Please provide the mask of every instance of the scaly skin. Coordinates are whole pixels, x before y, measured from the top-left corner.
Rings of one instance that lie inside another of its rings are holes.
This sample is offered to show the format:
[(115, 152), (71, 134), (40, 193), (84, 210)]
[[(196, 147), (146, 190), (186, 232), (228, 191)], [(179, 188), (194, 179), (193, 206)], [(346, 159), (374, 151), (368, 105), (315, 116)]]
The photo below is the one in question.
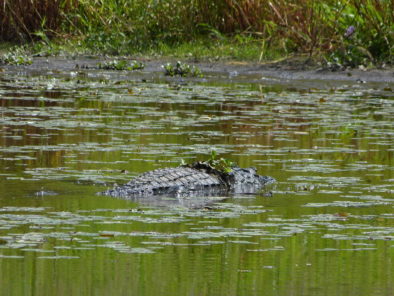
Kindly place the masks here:
[(158, 169), (144, 173), (127, 183), (102, 192), (101, 194), (128, 199), (158, 196), (179, 197), (191, 197), (238, 194), (256, 193), (267, 184), (276, 181), (272, 178), (258, 175), (253, 167), (244, 169), (237, 167), (233, 167), (230, 173), (221, 172), (211, 167), (203, 162), (198, 162), (191, 165), (182, 166), (171, 168)]

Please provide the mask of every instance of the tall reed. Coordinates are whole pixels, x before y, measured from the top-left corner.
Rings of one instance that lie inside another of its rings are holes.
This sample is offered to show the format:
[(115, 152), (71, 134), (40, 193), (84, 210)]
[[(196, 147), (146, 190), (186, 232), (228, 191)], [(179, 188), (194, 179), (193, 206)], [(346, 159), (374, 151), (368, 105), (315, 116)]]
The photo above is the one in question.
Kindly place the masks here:
[(31, 40), (35, 38), (34, 33), (39, 30), (45, 30), (49, 36), (53, 35), (59, 29), (62, 22), (62, 15), (68, 11), (72, 5), (77, 5), (77, 0), (67, 0), (0, 0), (0, 38), (3, 40)]
[[(81, 38), (83, 45), (95, 51), (114, 54), (156, 47), (160, 42), (171, 46), (201, 38), (225, 38), (241, 34), (257, 40), (269, 48), (282, 47), (287, 52), (298, 52), (311, 54), (333, 52), (343, 49), (343, 57), (350, 53), (349, 48), (360, 48), (375, 60), (384, 59), (393, 60), (394, 26), (394, 0), (327, 0), (323, 1), (305, 0), (131, 0), (0, 0), (0, 38), (4, 40), (19, 39), (34, 39), (38, 30), (50, 37), (60, 33), (70, 33)], [(349, 26), (354, 26), (356, 33), (350, 38), (344, 38), (344, 33)]]

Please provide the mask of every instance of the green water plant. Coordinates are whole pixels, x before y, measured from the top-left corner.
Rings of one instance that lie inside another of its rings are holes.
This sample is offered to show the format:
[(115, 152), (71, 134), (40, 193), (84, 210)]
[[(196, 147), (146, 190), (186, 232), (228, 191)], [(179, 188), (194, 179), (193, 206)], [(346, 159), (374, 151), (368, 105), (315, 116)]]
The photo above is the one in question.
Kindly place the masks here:
[(194, 163), (186, 163), (182, 158), (180, 166), (181, 165), (182, 166), (197, 168), (203, 168), (214, 173), (225, 174), (225, 175), (232, 172), (233, 168), (236, 164), (228, 159), (222, 158), (218, 158), (216, 150), (212, 150), (210, 156), (207, 160), (203, 161), (199, 161)]
[(7, 53), (3, 54), (4, 55), (0, 57), (0, 62), (1, 64), (14, 65), (30, 65), (34, 62), (33, 61), (31, 56), (27, 54), (23, 47), (12, 47)]
[(201, 71), (198, 67), (189, 65), (185, 63), (178, 61), (175, 65), (171, 63), (168, 63), (164, 65), (162, 65), (163, 70), (164, 69), (166, 77), (167, 76), (171, 76), (192, 77), (201, 77), (203, 76)]
[(98, 63), (97, 66), (99, 69), (112, 70), (129, 70), (127, 71), (139, 70), (144, 69), (145, 65), (141, 62), (135, 61), (130, 62), (126, 60), (114, 60), (110, 61), (107, 61), (102, 63)]
[(334, 70), (344, 70), (347, 68), (365, 67), (364, 68), (371, 66), (374, 62), (374, 59), (371, 53), (365, 47), (352, 44), (349, 44), (345, 46), (334, 51), (333, 53), (329, 54), (326, 63), (327, 68)]
[(210, 158), (207, 160), (203, 162), (208, 165), (214, 169), (220, 172), (224, 173), (228, 173), (232, 172), (232, 169), (235, 165), (235, 163), (225, 158), (218, 158), (217, 153), (214, 149), (213, 151), (212, 149)]

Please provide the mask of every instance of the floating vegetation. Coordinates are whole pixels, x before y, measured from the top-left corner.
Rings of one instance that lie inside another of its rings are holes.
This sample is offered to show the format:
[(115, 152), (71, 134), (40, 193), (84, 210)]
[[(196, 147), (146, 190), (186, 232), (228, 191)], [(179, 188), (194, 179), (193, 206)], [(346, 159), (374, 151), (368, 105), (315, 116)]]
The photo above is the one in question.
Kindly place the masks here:
[(8, 207), (4, 207), (0, 208), (0, 212), (42, 212), (46, 210), (48, 208), (42, 207), (24, 207), (6, 206)]
[(228, 159), (222, 158), (218, 158), (217, 156), (217, 152), (214, 150), (211, 151), (211, 156), (207, 161), (203, 162), (206, 163), (214, 169), (224, 173), (230, 173), (232, 170), (232, 166), (233, 168), (236, 164)]
[(130, 62), (126, 60), (114, 60), (110, 61), (106, 61), (101, 63), (96, 64), (99, 69), (110, 70), (119, 70), (117, 71), (125, 70), (129, 71), (140, 70), (144, 69), (145, 65), (141, 62), (137, 61), (132, 61)]
[[(213, 219), (236, 219), (245, 215), (255, 216), (266, 212), (264, 208), (253, 206), (243, 206), (233, 203), (215, 203), (208, 209), (185, 209), (179, 208), (147, 209), (137, 211), (104, 209), (89, 211), (80, 211), (80, 214), (67, 212), (47, 212), (41, 217), (32, 217), (29, 213), (19, 215), (18, 220), (24, 221), (20, 224), (14, 224), (14, 230), (19, 225), (40, 225), (40, 232), (29, 232), (21, 234), (13, 233), (0, 239), (2, 248), (17, 249), (28, 252), (50, 253), (55, 251), (92, 250), (92, 246), (108, 248), (121, 253), (154, 253), (153, 249), (141, 247), (141, 245), (178, 246), (187, 246), (220, 245), (224, 243), (223, 238), (228, 243), (244, 245), (256, 245), (256, 248), (246, 250), (252, 252), (267, 252), (285, 250), (283, 246), (272, 245), (268, 247), (261, 248), (262, 242), (274, 242), (285, 238), (315, 230), (325, 228), (331, 231), (340, 231), (354, 229), (363, 230), (363, 234), (352, 235), (340, 233), (323, 234), (322, 238), (342, 239), (377, 240), (385, 240), (394, 239), (394, 228), (386, 227), (377, 228), (366, 224), (346, 224), (347, 220), (342, 218), (360, 219), (365, 218), (347, 214), (330, 214), (308, 215), (298, 219), (285, 219), (278, 217), (272, 217), (266, 222), (253, 222), (245, 223), (241, 228), (225, 227), (219, 225), (212, 225)], [(45, 227), (55, 224), (80, 226), (94, 224), (116, 225), (120, 221), (124, 221), (126, 226), (136, 222), (148, 225), (153, 223), (158, 224), (175, 223), (175, 225), (191, 223), (198, 218), (198, 224), (179, 232), (172, 233), (148, 231), (105, 231), (91, 232), (75, 231), (71, 228), (55, 231)], [(16, 216), (3, 214), (0, 218), (0, 226), (16, 220)], [(136, 245), (128, 243), (128, 238), (145, 237), (150, 241), (143, 241)], [(53, 239), (59, 242), (49, 249), (39, 247)], [(63, 255), (49, 256), (46, 258), (61, 259)], [(379, 218), (389, 218), (393, 215), (383, 214)], [(194, 241), (188, 242), (179, 242), (183, 238)], [(15, 211), (21, 213), (22, 211), (15, 208)], [(70, 244), (65, 245), (65, 242), (74, 242)], [(98, 216), (98, 211), (104, 214)], [(259, 237), (259, 243), (254, 239)], [(333, 221), (339, 222), (344, 224), (337, 224)]]
[(276, 246), (272, 248), (262, 249), (249, 249), (246, 251), (251, 252), (266, 252), (277, 251), (281, 251), (285, 250), (283, 246)]
[(31, 65), (33, 62), (32, 57), (27, 54), (23, 47), (13, 47), (11, 50), (4, 54), (0, 57), (0, 64), (13, 65)]
[(0, 258), (11, 259), (24, 259), (24, 256), (14, 255), (6, 255), (0, 254)]
[(201, 71), (198, 67), (194, 66), (191, 66), (185, 63), (178, 61), (174, 66), (172, 63), (168, 63), (164, 65), (161, 66), (164, 70), (166, 76), (171, 76), (192, 77), (201, 77), (203, 76)]
[(48, 259), (52, 260), (63, 259), (80, 259), (80, 257), (78, 256), (39, 256), (36, 258), (41, 259)]
[[(155, 285), (141, 287), (140, 282), (151, 282), (158, 276), (172, 285), (162, 286), (172, 294), (218, 294), (221, 287), (230, 287), (241, 271), (247, 271), (241, 294), (252, 295), (264, 292), (274, 295), (288, 290), (288, 279), (294, 272), (312, 281), (294, 281), (293, 290), (296, 295), (338, 294), (337, 284), (341, 286), (341, 295), (358, 295), (361, 287), (365, 294), (378, 296), (391, 295), (387, 283), (392, 265), (388, 258), (394, 250), (394, 236), (392, 143), (394, 108), (390, 85), (347, 84), (325, 81), (321, 90), (316, 82), (286, 81), (287, 86), (268, 83), (257, 77), (256, 82), (247, 80), (246, 75), (233, 76), (230, 83), (227, 74), (189, 81), (187, 87), (168, 88), (168, 79), (156, 74), (97, 70), (96, 60), (83, 60), (90, 67), (75, 71), (75, 60), (62, 61), (74, 71), (46, 70), (36, 76), (36, 63), (46, 63), (46, 58), (36, 58), (34, 68), (7, 67), (1, 75), (0, 140), (0, 179), (3, 190), (0, 195), (0, 252), (4, 289), (29, 294), (32, 282), (45, 294), (62, 293), (65, 283), (72, 287), (69, 294), (86, 294), (98, 290), (120, 295), (129, 287), (132, 295), (159, 295)], [(183, 159), (188, 163), (207, 158), (210, 166), (223, 171), (231, 169), (230, 158), (243, 167), (256, 166), (259, 173), (274, 176), (279, 181), (272, 189), (274, 197), (268, 198), (262, 193), (256, 195), (216, 196), (210, 199), (176, 198), (120, 200), (95, 195), (107, 187), (127, 182), (140, 173), (162, 167), (175, 166)], [(68, 271), (76, 269), (91, 276), (92, 267), (98, 269), (89, 286)], [(49, 273), (55, 281), (44, 281)], [(177, 282), (192, 283), (195, 289)], [(329, 291), (315, 287), (336, 287)], [(55, 292), (52, 282), (60, 284)]]
[(387, 205), (391, 204), (389, 202), (379, 201), (356, 202), (351, 201), (333, 201), (335, 202), (327, 203), (309, 203), (303, 206), (308, 207), (357, 207), (367, 207), (374, 206)]
[(322, 249), (316, 249), (316, 251), (321, 252), (325, 252), (340, 251), (338, 252), (345, 251), (362, 251), (377, 250), (377, 248), (352, 248), (348, 249), (340, 248), (342, 249), (332, 248), (326, 248)]
[(200, 161), (195, 163), (187, 164), (182, 158), (181, 165), (183, 166), (196, 167), (200, 167), (208, 170), (212, 170), (225, 174), (232, 172), (233, 168), (233, 167), (237, 165), (233, 162), (227, 159), (223, 158), (217, 158), (217, 153), (215, 150), (211, 150), (211, 155), (209, 159), (204, 161)]

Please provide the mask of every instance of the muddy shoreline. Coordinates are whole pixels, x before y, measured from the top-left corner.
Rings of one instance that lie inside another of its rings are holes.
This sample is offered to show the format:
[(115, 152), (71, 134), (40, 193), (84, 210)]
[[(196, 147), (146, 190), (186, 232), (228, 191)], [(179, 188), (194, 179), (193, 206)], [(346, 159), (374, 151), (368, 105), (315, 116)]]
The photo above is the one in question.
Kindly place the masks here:
[[(257, 83), (283, 83), (293, 84), (299, 81), (307, 81), (312, 82), (317, 85), (352, 83), (357, 83), (362, 84), (366, 83), (391, 85), (394, 84), (394, 68), (380, 69), (370, 69), (366, 70), (352, 69), (341, 71), (333, 71), (315, 66), (311, 66), (301, 62), (260, 63), (244, 62), (220, 62), (186, 62), (199, 67), (203, 73), (206, 80), (211, 80), (209, 79)], [(141, 71), (109, 71), (96, 68), (98, 63), (107, 60), (112, 60), (115, 58), (91, 57), (86, 57), (82, 56), (77, 58), (59, 57), (40, 57), (34, 58), (32, 65), (26, 66), (18, 66), (4, 65), (0, 66), (3, 74), (5, 73), (21, 75), (55, 75), (90, 72), (96, 75), (103, 72), (109, 75), (113, 74), (119, 76), (131, 78), (135, 77), (156, 78), (163, 75), (162, 65), (168, 62), (175, 62), (175, 59), (136, 59), (145, 63), (145, 69)]]

